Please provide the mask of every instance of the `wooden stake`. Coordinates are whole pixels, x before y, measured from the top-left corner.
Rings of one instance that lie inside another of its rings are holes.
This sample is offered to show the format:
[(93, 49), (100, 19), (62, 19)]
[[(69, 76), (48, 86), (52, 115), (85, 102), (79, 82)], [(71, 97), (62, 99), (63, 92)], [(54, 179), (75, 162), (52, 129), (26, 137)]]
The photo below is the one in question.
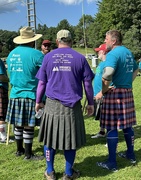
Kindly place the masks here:
[(10, 144), (9, 143), (10, 130), (10, 123), (8, 123), (8, 124), (7, 137), (6, 145)]

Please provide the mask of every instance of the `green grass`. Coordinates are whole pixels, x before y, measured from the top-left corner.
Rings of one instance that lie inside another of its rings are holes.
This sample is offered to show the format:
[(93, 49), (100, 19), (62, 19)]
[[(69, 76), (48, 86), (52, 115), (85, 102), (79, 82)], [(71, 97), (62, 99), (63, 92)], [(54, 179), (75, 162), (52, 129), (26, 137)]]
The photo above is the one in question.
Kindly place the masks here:
[[(141, 155), (141, 118), (140, 120), (141, 114), (140, 110), (141, 108), (141, 96), (140, 98), (141, 87), (140, 85), (141, 77), (137, 77), (133, 84), (133, 88), (136, 108), (137, 120), (138, 124), (135, 127), (135, 150), (137, 161), (137, 166), (131, 166), (129, 161), (118, 157), (117, 158), (118, 167), (119, 171), (115, 173), (113, 173), (107, 170), (102, 169), (96, 166), (96, 161), (102, 161), (106, 159), (108, 154), (107, 149), (105, 146), (106, 140), (105, 138), (97, 139), (91, 139), (91, 134), (97, 133), (99, 129), (99, 121), (95, 121), (92, 117), (90, 118), (84, 115), (85, 119), (86, 135), (87, 141), (86, 146), (78, 150), (77, 153), (74, 168), (81, 170), (81, 175), (80, 180), (114, 180), (141, 180), (141, 164), (140, 159)], [(16, 145), (17, 144), (13, 143), (8, 145), (2, 144), (0, 146), (0, 179), (3, 180), (42, 180), (44, 179), (43, 175), (46, 165), (44, 160), (40, 161), (31, 161), (31, 162), (23, 160), (23, 156), (17, 158), (14, 153), (16, 150)], [(58, 179), (61, 179), (64, 169), (65, 163), (62, 151), (57, 151), (55, 158), (55, 171), (56, 169)], [(33, 145), (33, 151), (37, 154), (42, 154), (43, 150), (42, 143), (39, 143), (37, 138), (38, 132), (38, 128), (35, 131), (35, 137)], [(119, 135), (118, 153), (124, 151), (126, 147), (122, 132), (120, 130)], [(11, 137), (14, 135), (11, 131)]]
[[(91, 135), (97, 133), (99, 130), (99, 121), (95, 121), (92, 117), (88, 118), (88, 117), (84, 115), (85, 120), (86, 134), (87, 141), (86, 146), (78, 150), (77, 153), (75, 163), (73, 168), (81, 170), (81, 175), (80, 180), (141, 180), (141, 161), (140, 163), (141, 155), (141, 118), (140, 120), (141, 114), (141, 85), (140, 87), (141, 77), (138, 75), (133, 84), (133, 88), (135, 103), (137, 119), (137, 125), (134, 127), (135, 131), (135, 152), (137, 160), (137, 166), (131, 166), (130, 161), (117, 157), (118, 171), (114, 173), (110, 171), (102, 169), (96, 166), (96, 161), (102, 161), (106, 159), (108, 154), (107, 148), (105, 146), (106, 140), (105, 138), (97, 139), (91, 139)], [(27, 161), (23, 160), (23, 156), (21, 157), (16, 157), (14, 153), (15, 153), (16, 149), (16, 143), (12, 143), (8, 145), (0, 144), (0, 180), (44, 180), (43, 174), (46, 166), (45, 160), (39, 161)], [(57, 151), (55, 158), (55, 172), (56, 170), (58, 180), (61, 180), (65, 165), (64, 157), (62, 151)], [(43, 144), (38, 142), (38, 128), (35, 131), (35, 137), (33, 145), (33, 149), (34, 153), (39, 154), (43, 153)], [(119, 131), (119, 141), (117, 151), (122, 152), (126, 150), (126, 145), (124, 140), (122, 131)], [(11, 130), (10, 136), (14, 138), (14, 136)], [(84, 104), (84, 98), (81, 103)]]
[(91, 48), (85, 48), (87, 49), (81, 48), (75, 48), (73, 49), (79, 52), (84, 55), (89, 54), (95, 54), (94, 50)]

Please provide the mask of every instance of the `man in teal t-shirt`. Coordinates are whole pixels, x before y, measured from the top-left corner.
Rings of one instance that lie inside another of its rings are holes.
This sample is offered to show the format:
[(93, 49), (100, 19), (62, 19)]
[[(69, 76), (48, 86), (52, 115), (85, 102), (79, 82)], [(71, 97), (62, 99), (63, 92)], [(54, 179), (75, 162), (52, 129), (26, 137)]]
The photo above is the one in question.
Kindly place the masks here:
[[(100, 115), (101, 122), (100, 127), (107, 129), (107, 136), (108, 156), (107, 160), (102, 162), (97, 162), (97, 165), (102, 168), (114, 171), (117, 171), (117, 159), (116, 161), (118, 138), (118, 130), (122, 129), (124, 137), (126, 144), (126, 151), (118, 153), (118, 156), (129, 160), (132, 165), (136, 165), (136, 159), (134, 151), (134, 131), (133, 126), (136, 125), (136, 118), (134, 102), (132, 87), (133, 81), (136, 77), (138, 72), (138, 66), (131, 51), (129, 49), (122, 45), (122, 40), (123, 38), (121, 32), (117, 30), (110, 30), (106, 32), (105, 41), (107, 49), (111, 51), (106, 55), (105, 66), (103, 71), (102, 80), (102, 93), (104, 97), (101, 112), (101, 117)], [(109, 88), (111, 81), (114, 85), (114, 88)]]
[[(40, 34), (35, 34), (30, 27), (24, 27), (20, 29), (20, 36), (13, 39), (14, 43), (19, 45), (13, 50), (9, 53), (7, 60), (8, 70), (10, 81), (11, 89), (10, 96), (6, 118), (6, 121), (14, 125), (15, 127), (14, 132), (15, 138), (17, 145), (17, 149), (16, 156), (20, 156), (25, 153), (25, 158), (23, 159), (30, 160), (37, 160), (41, 157), (35, 156), (32, 152), (32, 146), (34, 134), (34, 127), (39, 125), (40, 121), (35, 118), (35, 108), (36, 90), (38, 81), (35, 77), (42, 63), (44, 55), (40, 51), (35, 49), (35, 41), (43, 36)], [(25, 146), (23, 148), (23, 141)]]

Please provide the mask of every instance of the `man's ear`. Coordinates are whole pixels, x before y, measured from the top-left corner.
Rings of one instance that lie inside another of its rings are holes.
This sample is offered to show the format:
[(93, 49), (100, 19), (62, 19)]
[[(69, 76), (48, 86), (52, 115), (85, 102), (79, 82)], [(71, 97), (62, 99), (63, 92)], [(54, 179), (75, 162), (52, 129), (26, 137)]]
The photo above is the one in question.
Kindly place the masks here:
[(56, 43), (58, 47), (59, 43), (59, 42), (56, 38)]

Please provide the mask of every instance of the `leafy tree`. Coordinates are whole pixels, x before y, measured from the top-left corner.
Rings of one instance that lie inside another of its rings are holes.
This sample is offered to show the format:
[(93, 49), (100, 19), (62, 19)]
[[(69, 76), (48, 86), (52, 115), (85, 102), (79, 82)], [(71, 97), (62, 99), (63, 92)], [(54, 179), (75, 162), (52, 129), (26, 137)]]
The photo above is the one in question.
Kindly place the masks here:
[(60, 21), (57, 26), (56, 29), (57, 32), (62, 29), (64, 29), (71, 30), (71, 26), (67, 20), (68, 19), (63, 19), (65, 20)]
[(3, 43), (4, 44), (3, 48), (3, 52), (1, 54), (0, 52), (0, 57), (6, 57), (12, 49), (14, 49), (16, 45), (14, 44), (13, 39), (14, 38), (18, 35), (15, 31), (11, 31), (13, 32), (5, 30), (0, 30), (0, 35), (1, 33), (0, 39)]
[(139, 60), (137, 59), (141, 58), (141, 46), (140, 37), (140, 33), (139, 28), (138, 30), (134, 24), (125, 34), (124, 37), (123, 44), (127, 45), (125, 46), (132, 50), (133, 54), (134, 54), (136, 59)]
[[(52, 48), (56, 48), (56, 33), (61, 29), (67, 29), (72, 32), (73, 40), (73, 46), (81, 47), (82, 44), (83, 48), (86, 42), (86, 47), (90, 47), (93, 48), (98, 46), (104, 42), (106, 30), (107, 31), (111, 29), (116, 29), (121, 31), (124, 37), (123, 44), (129, 48), (132, 51), (136, 58), (140, 58), (141, 54), (141, 48), (140, 50), (141, 44), (141, 0), (100, 0), (97, 2), (98, 8), (98, 13), (93, 17), (89, 15), (84, 15), (80, 18), (79, 23), (75, 26), (70, 25), (66, 18), (58, 23), (57, 27), (52, 27), (48, 28), (46, 24), (43, 25), (39, 24), (36, 32), (43, 34), (43, 37), (37, 41), (37, 47), (39, 50), (43, 39), (48, 39), (52, 41)], [(0, 30), (0, 40), (5, 41), (4, 52), (5, 54), (11, 51), (15, 46), (12, 39), (20, 33)]]
[(37, 42), (37, 49), (40, 49), (41, 48), (41, 44), (43, 40), (47, 39), (51, 41), (52, 43), (52, 48), (55, 48), (56, 46), (55, 42), (56, 32), (56, 28), (55, 27), (51, 27), (49, 28), (45, 25), (41, 26), (43, 25), (38, 24), (38, 30), (37, 28), (36, 32), (42, 34), (43, 35), (42, 38), (40, 38)]
[(83, 15), (80, 19), (78, 24), (75, 28), (75, 41), (78, 47), (80, 44), (83, 44), (84, 47), (85, 44), (86, 42), (86, 46), (89, 47), (89, 38), (90, 40), (88, 32), (89, 28), (94, 21), (94, 18), (90, 15)]
[[(140, 25), (141, 27), (141, 1), (139, 0), (104, 0), (98, 2), (98, 12), (95, 17), (93, 25), (89, 28), (93, 31), (89, 31), (89, 34), (91, 38), (93, 32), (94, 36), (90, 41), (93, 41), (95, 47), (99, 44), (103, 43), (105, 36), (106, 31), (110, 30), (111, 29), (116, 29), (121, 31), (124, 37), (124, 43), (128, 48), (129, 46), (135, 57), (138, 57), (140, 54), (140, 50), (141, 44)], [(131, 37), (133, 37), (134, 36), (133, 40)], [(92, 42), (89, 43), (92, 45)], [(137, 48), (139, 49), (137, 51), (136, 47)], [(134, 46), (135, 48), (132, 47)]]

